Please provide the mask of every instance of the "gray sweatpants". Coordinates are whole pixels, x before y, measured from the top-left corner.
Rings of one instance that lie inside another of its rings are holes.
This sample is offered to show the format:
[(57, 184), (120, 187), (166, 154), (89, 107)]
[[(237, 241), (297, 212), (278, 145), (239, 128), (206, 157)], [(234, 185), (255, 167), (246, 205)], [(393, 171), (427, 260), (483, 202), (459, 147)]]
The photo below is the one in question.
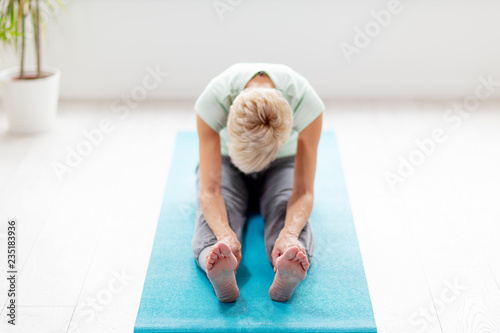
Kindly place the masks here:
[[(276, 240), (284, 226), (287, 205), (293, 189), (294, 167), (295, 156), (286, 157), (277, 159), (262, 171), (249, 174), (244, 174), (232, 164), (229, 157), (222, 156), (221, 190), (225, 203), (230, 226), (241, 243), (243, 238), (243, 233), (248, 211), (259, 209), (265, 221), (264, 236), (266, 252), (270, 263), (273, 263), (271, 254)], [(200, 182), (199, 171), (197, 167), (197, 179), (196, 183), (197, 191), (197, 208), (194, 235), (192, 241), (193, 254), (201, 268), (205, 271), (205, 261), (210, 247), (218, 241), (203, 216), (199, 201)], [(310, 221), (309, 219), (299, 236), (299, 240), (306, 250), (309, 262), (312, 263), (315, 242)]]

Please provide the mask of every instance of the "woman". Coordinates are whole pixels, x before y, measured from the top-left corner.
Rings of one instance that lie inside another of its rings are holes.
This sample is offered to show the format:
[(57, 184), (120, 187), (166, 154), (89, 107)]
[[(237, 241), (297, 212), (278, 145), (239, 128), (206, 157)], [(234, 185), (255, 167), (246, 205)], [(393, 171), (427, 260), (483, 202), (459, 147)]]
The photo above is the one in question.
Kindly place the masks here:
[(192, 242), (193, 254), (201, 268), (205, 270), (219, 300), (223, 302), (233, 302), (240, 296), (235, 275), (242, 257), (241, 248), (243, 228), (250, 199), (258, 199), (260, 210), (265, 221), (264, 239), (268, 258), (274, 269), (275, 278), (268, 292), (274, 301), (287, 301), (297, 286), (304, 280), (313, 257), (314, 239), (309, 218), (313, 206), (314, 182), (317, 148), (321, 132), (323, 103), (307, 80), (287, 66), (279, 64), (259, 63), (240, 63), (230, 67), (211, 81), (196, 102), (197, 123), (200, 159), (197, 175), (198, 205), (194, 236)]

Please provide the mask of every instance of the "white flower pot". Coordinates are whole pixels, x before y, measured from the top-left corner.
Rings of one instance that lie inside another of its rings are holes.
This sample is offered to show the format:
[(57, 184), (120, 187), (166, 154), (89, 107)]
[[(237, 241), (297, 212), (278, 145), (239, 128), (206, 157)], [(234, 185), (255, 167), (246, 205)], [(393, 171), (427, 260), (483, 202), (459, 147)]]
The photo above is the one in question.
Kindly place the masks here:
[[(16, 79), (19, 75), (19, 68), (9, 68), (0, 72), (0, 88), (1, 96), (8, 120), (10, 133), (27, 134), (45, 131), (54, 126), (57, 110), (59, 93), (60, 73), (58, 69), (48, 67), (44, 67), (42, 72), (49, 75), (44, 78), (20, 80)], [(36, 71), (35, 66), (26, 66), (25, 74), (26, 78), (35, 75)]]

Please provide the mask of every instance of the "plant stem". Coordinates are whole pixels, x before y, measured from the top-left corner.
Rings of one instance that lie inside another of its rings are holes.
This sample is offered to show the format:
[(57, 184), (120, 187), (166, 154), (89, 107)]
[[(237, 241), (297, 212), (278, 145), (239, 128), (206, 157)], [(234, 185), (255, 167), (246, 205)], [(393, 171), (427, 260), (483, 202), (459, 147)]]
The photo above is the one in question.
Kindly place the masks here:
[(40, 23), (39, 4), (39, 0), (36, 0), (36, 4), (35, 23), (35, 46), (36, 50), (37, 68), (37, 78), (41, 78), (41, 62), (40, 31)]
[(24, 4), (24, 0), (19, 0), (19, 12), (21, 27), (21, 51), (20, 70), (20, 74), (19, 78), (24, 80), (24, 74), (25, 54), (25, 46), (26, 42), (25, 29), (25, 25)]

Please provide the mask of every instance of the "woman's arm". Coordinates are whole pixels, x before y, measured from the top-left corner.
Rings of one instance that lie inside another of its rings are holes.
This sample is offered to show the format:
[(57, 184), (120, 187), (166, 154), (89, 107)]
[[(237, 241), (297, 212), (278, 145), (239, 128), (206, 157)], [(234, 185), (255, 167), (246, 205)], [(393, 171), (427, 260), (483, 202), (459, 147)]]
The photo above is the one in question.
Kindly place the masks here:
[(199, 195), (201, 208), (205, 219), (218, 241), (226, 241), (230, 246), (233, 253), (237, 258), (239, 263), (241, 259), (241, 245), (229, 225), (225, 203), (221, 191), (221, 162), (220, 139), (219, 134), (211, 128), (197, 115), (197, 127), (199, 139), (199, 153), (200, 191)]
[(314, 198), (314, 181), (316, 168), (317, 150), (322, 128), (322, 114), (321, 114), (299, 134), (298, 139), (294, 170), (294, 181), (293, 190), (287, 206), (285, 225), (280, 234), (276, 242), (272, 253), (273, 265), (275, 264), (275, 260), (291, 246), (296, 245), (305, 253), (305, 250), (298, 241), (298, 237), (308, 220), (312, 210)]

